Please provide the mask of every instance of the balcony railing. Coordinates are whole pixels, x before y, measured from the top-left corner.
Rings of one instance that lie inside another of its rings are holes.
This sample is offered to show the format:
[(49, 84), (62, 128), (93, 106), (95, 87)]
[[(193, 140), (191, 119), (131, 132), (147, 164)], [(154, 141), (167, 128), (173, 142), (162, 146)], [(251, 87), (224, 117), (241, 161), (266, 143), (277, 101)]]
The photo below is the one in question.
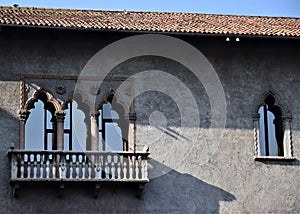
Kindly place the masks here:
[(148, 152), (101, 152), (87, 151), (83, 152), (67, 151), (39, 151), (17, 150), (12, 149), (7, 153), (10, 159), (11, 169), (11, 176), (10, 183), (12, 184), (29, 181), (55, 181), (66, 182), (71, 181), (75, 182), (78, 181), (85, 182), (85, 181), (101, 183), (102, 182), (135, 182), (140, 184), (149, 182), (147, 163)]

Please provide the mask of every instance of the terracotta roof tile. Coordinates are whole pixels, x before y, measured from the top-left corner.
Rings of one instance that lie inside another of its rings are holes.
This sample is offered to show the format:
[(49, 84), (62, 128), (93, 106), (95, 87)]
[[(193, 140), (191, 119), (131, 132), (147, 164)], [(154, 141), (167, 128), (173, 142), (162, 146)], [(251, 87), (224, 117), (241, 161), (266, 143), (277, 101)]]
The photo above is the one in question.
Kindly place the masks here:
[(52, 9), (20, 7), (6, 7), (0, 6), (0, 25), (40, 26), (47, 27), (54, 27), (88, 29), (124, 30), (158, 32), (175, 32), (213, 34), (253, 35), (266, 36), (273, 36), (296, 37), (300, 36), (300, 18), (282, 17), (248, 16), (238, 15), (228, 15), (206, 14), (191, 13), (171, 12), (137, 12), (86, 10)]

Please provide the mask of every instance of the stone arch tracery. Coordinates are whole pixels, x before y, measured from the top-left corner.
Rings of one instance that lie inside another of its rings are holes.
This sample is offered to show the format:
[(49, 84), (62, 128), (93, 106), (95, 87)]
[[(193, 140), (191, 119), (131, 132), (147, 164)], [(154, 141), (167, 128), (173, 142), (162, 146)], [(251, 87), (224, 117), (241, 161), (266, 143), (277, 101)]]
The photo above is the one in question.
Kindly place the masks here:
[[(98, 144), (99, 140), (103, 139), (102, 146), (99, 143), (100, 150), (106, 150), (105, 145), (105, 134), (103, 129), (105, 128), (103, 123), (110, 121), (108, 120), (104, 120), (100, 113), (104, 104), (110, 104), (113, 111), (117, 113), (119, 117), (118, 119), (113, 119), (109, 122), (112, 122), (117, 123), (121, 131), (122, 145), (123, 150), (127, 151), (130, 150), (134, 150), (133, 136), (134, 120), (131, 120), (129, 111), (129, 107), (124, 103), (115, 90), (111, 88), (96, 105), (95, 108), (95, 112), (98, 112), (93, 116), (98, 119), (96, 119), (93, 124), (97, 123), (94, 128), (94, 135), (93, 144)], [(98, 133), (102, 133), (99, 136)], [(92, 147), (95, 149), (96, 146)], [(97, 128), (97, 133), (95, 132)]]
[[(289, 157), (293, 156), (291, 136), (291, 124), (292, 116), (288, 112), (287, 107), (282, 105), (281, 104), (280, 96), (276, 93), (271, 90), (263, 94), (260, 98), (256, 103), (255, 110), (253, 114), (254, 132), (255, 156), (280, 156)], [(270, 152), (269, 146), (273, 144), (275, 148), (276, 146), (276, 151)]]
[[(43, 102), (45, 111), (49, 111), (51, 114), (52, 130), (51, 128), (50, 132), (53, 132), (52, 139), (52, 149), (56, 149), (57, 147), (57, 135), (56, 131), (57, 125), (57, 116), (61, 113), (59, 112), (60, 108), (60, 102), (56, 99), (54, 97), (50, 92), (45, 89), (40, 87), (41, 88), (36, 89), (32, 95), (26, 102), (23, 109), (21, 109), (19, 113), (20, 123), (20, 146), (19, 144), (20, 149), (24, 149), (25, 147), (25, 128), (26, 122), (28, 118), (30, 115), (30, 110), (34, 108), (35, 108), (35, 103), (39, 100)], [(48, 138), (44, 137), (44, 149), (47, 149), (47, 142), (46, 144), (47, 139)], [(46, 134), (49, 130), (44, 127), (44, 131)], [(45, 112), (45, 116), (46, 118), (46, 114)], [(44, 120), (46, 120), (45, 117)]]
[[(79, 142), (83, 147), (84, 145), (86, 149), (90, 150), (90, 120), (89, 115), (91, 110), (91, 106), (89, 102), (88, 104), (84, 98), (85, 96), (86, 98), (85, 94), (80, 91), (77, 90), (76, 93), (73, 91), (68, 95), (66, 99), (63, 103), (61, 108), (66, 114), (66, 116), (64, 123), (70, 124), (68, 128), (64, 127), (64, 134), (69, 136), (68, 141), (68, 146), (69, 150), (73, 150), (73, 146), (72, 145), (74, 142), (75, 138), (80, 135), (80, 136), (85, 135), (85, 139), (84, 142)], [(83, 129), (82, 124), (73, 123), (73, 120), (79, 115), (71, 113), (73, 112), (74, 110), (75, 112), (80, 111), (84, 114), (84, 118), (83, 121), (84, 127)], [(73, 105), (72, 105), (75, 101), (76, 105), (76, 109), (75, 110)], [(79, 132), (83, 132), (83, 130), (85, 130), (84, 134), (82, 133), (77, 133)], [(65, 121), (68, 119), (69, 119), (69, 121)], [(66, 142), (63, 143), (66, 145)]]
[(42, 98), (41, 100), (43, 101), (46, 106), (48, 103), (53, 105), (53, 111), (59, 111), (61, 108), (61, 103), (56, 99), (54, 97), (51, 93), (43, 88), (40, 88), (36, 90), (35, 91), (31, 97), (26, 101), (24, 108), (25, 110), (29, 110), (33, 108), (34, 108), (34, 103), (37, 102), (38, 99)]

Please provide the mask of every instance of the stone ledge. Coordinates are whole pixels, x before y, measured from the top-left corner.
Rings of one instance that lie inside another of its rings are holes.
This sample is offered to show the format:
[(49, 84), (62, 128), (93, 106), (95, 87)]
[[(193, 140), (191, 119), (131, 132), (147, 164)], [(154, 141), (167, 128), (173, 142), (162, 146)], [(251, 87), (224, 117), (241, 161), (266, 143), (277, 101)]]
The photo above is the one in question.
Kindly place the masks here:
[(117, 183), (148, 183), (149, 181), (149, 179), (96, 179), (90, 178), (92, 179), (85, 178), (87, 179), (78, 178), (80, 179), (72, 178), (64, 178), (66, 179), (58, 178), (12, 178), (14, 179), (10, 179), (10, 184), (12, 184), (22, 182), (89, 182), (93, 183), (94, 182), (99, 183), (103, 183), (107, 182), (112, 183), (116, 182)]
[(257, 161), (293, 161), (297, 159), (295, 157), (291, 157), (277, 156), (254, 156), (254, 160)]

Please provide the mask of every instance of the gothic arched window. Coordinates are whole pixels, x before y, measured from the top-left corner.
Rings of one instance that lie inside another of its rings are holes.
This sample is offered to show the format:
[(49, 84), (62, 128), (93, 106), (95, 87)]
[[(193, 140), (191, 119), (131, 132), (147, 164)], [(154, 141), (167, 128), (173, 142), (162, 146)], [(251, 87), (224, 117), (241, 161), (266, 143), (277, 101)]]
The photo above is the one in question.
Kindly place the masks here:
[(64, 122), (64, 149), (66, 150), (85, 151), (86, 149), (86, 132), (85, 115), (83, 111), (78, 108), (78, 104), (75, 100), (71, 100), (68, 104), (67, 108), (65, 110), (66, 114)]
[(282, 114), (281, 110), (279, 106), (275, 105), (275, 99), (272, 95), (268, 95), (264, 101), (263, 105), (261, 105), (258, 111), (260, 117), (259, 121), (260, 137), (260, 147), (261, 155), (266, 156), (284, 156), (283, 138), (284, 136), (282, 118)]
[(26, 122), (25, 131), (25, 149), (30, 150), (56, 150), (56, 126), (55, 107), (49, 102), (47, 102), (47, 95), (43, 93), (40, 93), (36, 101), (30, 104), (29, 109), (31, 108), (29, 116)]
[(294, 160), (293, 153), (292, 137), (291, 126), (292, 116), (286, 113), (283, 109), (278, 103), (277, 99), (273, 92), (268, 92), (260, 102), (260, 104), (256, 109), (256, 113), (253, 114), (254, 130), (255, 157), (256, 160), (263, 159), (279, 159)]
[(98, 124), (99, 132), (99, 142), (98, 149), (105, 151), (128, 151), (128, 142), (126, 133), (128, 132), (128, 122), (124, 118), (124, 110), (122, 106), (114, 101), (114, 95), (112, 94), (108, 97), (106, 102), (102, 104), (99, 110)]

